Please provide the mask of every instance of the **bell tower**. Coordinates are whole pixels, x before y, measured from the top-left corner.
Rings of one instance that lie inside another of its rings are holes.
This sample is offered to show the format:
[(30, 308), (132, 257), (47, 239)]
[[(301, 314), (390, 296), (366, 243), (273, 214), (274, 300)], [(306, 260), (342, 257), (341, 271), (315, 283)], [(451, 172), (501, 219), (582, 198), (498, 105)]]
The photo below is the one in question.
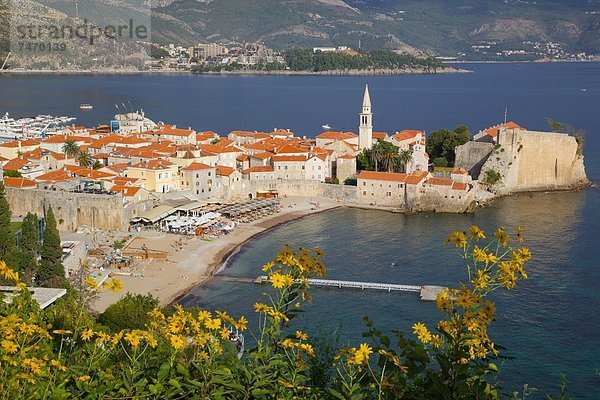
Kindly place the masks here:
[(360, 114), (359, 137), (359, 149), (362, 150), (366, 148), (370, 149), (372, 146), (373, 117), (371, 110), (371, 103), (368, 85), (366, 85), (363, 99), (362, 110)]

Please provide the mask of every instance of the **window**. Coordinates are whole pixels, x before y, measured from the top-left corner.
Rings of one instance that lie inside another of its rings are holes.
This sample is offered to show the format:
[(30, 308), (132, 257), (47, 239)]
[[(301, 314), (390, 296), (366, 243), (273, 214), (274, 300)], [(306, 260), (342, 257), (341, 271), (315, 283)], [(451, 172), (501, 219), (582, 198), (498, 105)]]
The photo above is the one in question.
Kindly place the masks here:
[(302, 170), (305, 170), (305, 166), (303, 164), (301, 167)]
[(199, 178), (199, 174), (197, 172), (196, 174), (196, 178)]
[(364, 194), (362, 195), (366, 195), (366, 191), (361, 192)]
[(321, 170), (321, 166), (318, 166), (318, 170)]
[(211, 172), (209, 170), (208, 175), (209, 176), (211, 176)]
[(386, 196), (387, 194), (387, 197), (391, 197), (392, 195), (392, 193), (391, 192), (387, 192)]
[(366, 182), (363, 181), (363, 186), (366, 186)]

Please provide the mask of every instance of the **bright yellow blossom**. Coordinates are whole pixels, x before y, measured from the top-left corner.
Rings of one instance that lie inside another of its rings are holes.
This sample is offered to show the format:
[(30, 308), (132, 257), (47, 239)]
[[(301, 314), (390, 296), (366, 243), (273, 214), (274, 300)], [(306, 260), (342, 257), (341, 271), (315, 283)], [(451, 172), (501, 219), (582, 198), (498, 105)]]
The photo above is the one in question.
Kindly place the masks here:
[(8, 353), (14, 353), (17, 351), (18, 347), (16, 343), (12, 341), (8, 340), (2, 340), (1, 345)]
[(217, 318), (215, 318), (207, 321), (206, 320), (206, 324), (205, 324), (208, 329), (219, 329), (221, 326), (221, 319)]
[(485, 239), (486, 237), (483, 231), (478, 226), (474, 225), (469, 227), (470, 237), (476, 240)]
[(466, 235), (464, 232), (453, 232), (448, 238), (446, 242), (454, 244), (457, 248), (462, 248), (467, 244), (467, 240)]
[(432, 335), (424, 324), (419, 322), (420, 323), (417, 323), (412, 326), (413, 330), (413, 332), (418, 338), (422, 343), (426, 344), (430, 342), (432, 338)]
[(295, 335), (297, 339), (302, 340), (308, 340), (308, 334), (304, 333), (300, 331), (296, 331)]
[(93, 330), (92, 329), (88, 329), (84, 331), (83, 331), (81, 335), (81, 337), (84, 341), (88, 341), (94, 334)]

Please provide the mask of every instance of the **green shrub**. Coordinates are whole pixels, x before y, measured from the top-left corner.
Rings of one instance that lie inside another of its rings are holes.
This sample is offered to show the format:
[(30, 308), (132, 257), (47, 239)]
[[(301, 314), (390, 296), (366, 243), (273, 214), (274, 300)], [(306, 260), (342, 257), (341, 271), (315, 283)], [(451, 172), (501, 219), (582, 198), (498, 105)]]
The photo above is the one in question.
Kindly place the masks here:
[(124, 297), (107, 308), (98, 318), (98, 322), (107, 327), (113, 332), (117, 332), (126, 329), (144, 329), (146, 325), (150, 320), (147, 314), (155, 308), (159, 306), (159, 301), (150, 294), (146, 295), (127, 293)]

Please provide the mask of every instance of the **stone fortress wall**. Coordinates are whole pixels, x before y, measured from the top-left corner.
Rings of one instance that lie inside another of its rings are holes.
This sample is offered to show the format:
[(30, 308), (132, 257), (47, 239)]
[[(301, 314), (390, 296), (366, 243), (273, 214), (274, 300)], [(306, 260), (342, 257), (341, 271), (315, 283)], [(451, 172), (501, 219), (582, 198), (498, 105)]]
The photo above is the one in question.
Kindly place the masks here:
[(583, 157), (578, 151), (578, 144), (575, 138), (569, 135), (558, 133), (503, 129), (498, 136), (498, 143), (483, 165), (480, 178), (480, 182), (485, 179), (488, 171), (493, 171), (502, 175), (500, 181), (490, 187), (495, 194), (502, 195), (519, 192), (553, 190), (567, 190), (587, 186), (589, 182), (585, 173)]
[(154, 207), (154, 201), (147, 201), (134, 204), (124, 207), (123, 200), (121, 194), (111, 195), (99, 195), (37, 189), (6, 188), (6, 192), (13, 216), (24, 216), (30, 212), (42, 217), (46, 210), (51, 206), (56, 218), (58, 229), (64, 231), (74, 231), (83, 226), (92, 227), (104, 230), (119, 230), (126, 229), (131, 219), (136, 215)]

